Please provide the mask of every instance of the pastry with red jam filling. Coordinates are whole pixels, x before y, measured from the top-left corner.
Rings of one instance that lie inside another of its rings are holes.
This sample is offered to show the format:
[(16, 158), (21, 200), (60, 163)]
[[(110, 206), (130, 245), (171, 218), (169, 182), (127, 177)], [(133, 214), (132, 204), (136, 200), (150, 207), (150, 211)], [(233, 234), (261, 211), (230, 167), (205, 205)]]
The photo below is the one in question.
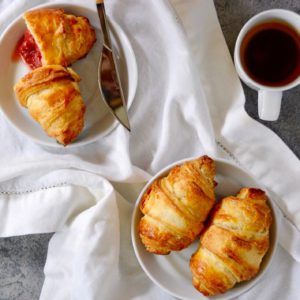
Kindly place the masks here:
[(27, 28), (22, 39), (17, 47), (18, 52), (26, 64), (32, 69), (47, 65), (57, 65), (68, 66), (78, 60), (86, 56), (92, 47), (96, 40), (96, 36), (95, 31), (86, 17), (76, 16), (70, 14), (66, 14), (63, 9), (39, 9), (26, 12), (23, 16), (27, 26)]

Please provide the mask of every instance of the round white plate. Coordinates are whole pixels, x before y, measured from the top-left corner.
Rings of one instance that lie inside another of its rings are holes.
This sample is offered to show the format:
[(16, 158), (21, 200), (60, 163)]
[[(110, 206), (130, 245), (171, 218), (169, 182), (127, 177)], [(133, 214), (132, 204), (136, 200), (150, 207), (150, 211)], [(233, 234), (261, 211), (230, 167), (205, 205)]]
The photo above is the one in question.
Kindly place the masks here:
[[(145, 272), (152, 281), (170, 294), (181, 299), (191, 300), (204, 299), (208, 299), (195, 289), (192, 284), (192, 276), (189, 267), (189, 261), (192, 254), (197, 250), (199, 243), (199, 238), (186, 249), (176, 252), (172, 252), (168, 255), (157, 255), (147, 252), (140, 239), (137, 228), (139, 221), (142, 216), (139, 207), (139, 203), (143, 195), (154, 180), (167, 174), (171, 168), (193, 158), (189, 158), (175, 163), (165, 168), (152, 178), (145, 186), (137, 200), (132, 217), (131, 230), (132, 241), (135, 253), (140, 264)], [(216, 180), (218, 184), (216, 188), (216, 195), (218, 199), (231, 195), (235, 195), (241, 187), (260, 187), (258, 183), (249, 175), (243, 170), (224, 160), (215, 160), (216, 164)], [(274, 255), (277, 243), (276, 216), (272, 201), (268, 201), (273, 211), (273, 222), (270, 231), (270, 247), (266, 255), (264, 256), (260, 270), (257, 276), (251, 280), (240, 283), (227, 292), (218, 296), (208, 297), (211, 299), (231, 299), (243, 293), (257, 283), (266, 271)]]
[[(109, 111), (101, 96), (98, 88), (97, 73), (97, 69), (102, 46), (102, 42), (99, 19), (97, 13), (83, 6), (76, 5), (65, 3), (54, 3), (43, 5), (33, 8), (63, 8), (66, 13), (70, 13), (79, 16), (84, 16), (88, 18), (92, 26), (96, 29), (97, 41), (86, 57), (78, 61), (71, 66), (81, 77), (80, 87), (81, 93), (86, 104), (85, 123), (84, 129), (75, 141), (66, 147), (68, 148), (83, 145), (92, 142), (101, 137), (106, 135), (110, 132), (119, 124)], [(1, 37), (0, 42), (0, 64), (1, 68), (0, 77), (0, 106), (4, 114), (12, 125), (28, 137), (43, 145), (58, 147), (62, 147), (53, 138), (49, 138), (38, 123), (32, 119), (27, 110), (20, 105), (14, 93), (13, 88), (14, 84), (31, 70), (21, 61), (13, 62), (12, 57), (16, 44), (25, 31), (26, 25), (21, 15), (7, 28)], [(128, 108), (129, 109), (134, 98), (138, 80), (136, 59), (130, 43), (127, 37), (121, 28), (115, 22), (109, 21), (112, 33), (112, 42), (117, 55), (117, 63)]]

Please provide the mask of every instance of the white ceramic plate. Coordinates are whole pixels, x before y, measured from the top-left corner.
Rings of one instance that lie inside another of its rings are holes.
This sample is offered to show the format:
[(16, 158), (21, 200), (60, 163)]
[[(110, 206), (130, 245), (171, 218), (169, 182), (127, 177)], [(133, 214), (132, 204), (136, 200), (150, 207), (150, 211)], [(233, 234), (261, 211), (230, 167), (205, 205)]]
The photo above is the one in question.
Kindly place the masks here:
[[(67, 147), (73, 147), (90, 143), (103, 136), (109, 133), (118, 123), (108, 110), (99, 92), (97, 80), (97, 70), (102, 43), (100, 25), (96, 11), (94, 11), (82, 6), (64, 3), (51, 3), (53, 4), (42, 5), (34, 8), (62, 8), (68, 13), (80, 16), (84, 16), (88, 18), (92, 26), (96, 29), (97, 37), (97, 41), (89, 53), (86, 57), (78, 61), (71, 66), (81, 76), (80, 90), (86, 104), (85, 127), (77, 139)], [(62, 147), (53, 138), (49, 138), (37, 122), (32, 119), (27, 110), (21, 106), (15, 96), (13, 89), (14, 84), (23, 76), (31, 70), (21, 61), (13, 62), (12, 57), (17, 42), (24, 33), (26, 26), (21, 15), (7, 28), (1, 37), (0, 42), (0, 64), (1, 68), (0, 77), (0, 105), (3, 112), (12, 125), (28, 137), (43, 145), (58, 147)], [(128, 107), (129, 109), (134, 98), (137, 85), (137, 65), (134, 53), (127, 37), (120, 27), (115, 22), (109, 21), (112, 32), (112, 42), (116, 51), (118, 59), (118, 67)]]
[[(142, 268), (152, 281), (170, 294), (181, 299), (191, 300), (204, 299), (208, 299), (195, 289), (192, 284), (192, 276), (189, 267), (189, 262), (191, 255), (198, 249), (199, 239), (187, 248), (178, 252), (173, 252), (168, 255), (155, 255), (147, 252), (139, 237), (137, 229), (139, 221), (142, 216), (138, 206), (142, 196), (154, 180), (167, 174), (171, 168), (193, 158), (190, 158), (185, 160), (177, 162), (165, 168), (152, 178), (145, 186), (137, 200), (135, 208), (132, 216), (131, 231), (132, 241), (135, 253)], [(216, 160), (216, 180), (218, 184), (216, 188), (216, 195), (218, 199), (231, 195), (235, 195), (241, 187), (260, 187), (264, 190), (254, 179), (243, 170), (228, 162), (223, 160)], [(266, 255), (264, 256), (260, 270), (257, 276), (249, 281), (238, 284), (226, 293), (208, 298), (213, 299), (230, 299), (238, 296), (256, 284), (267, 270), (274, 255), (277, 243), (277, 231), (275, 210), (270, 200), (269, 203), (273, 212), (273, 223), (270, 230), (270, 247)]]

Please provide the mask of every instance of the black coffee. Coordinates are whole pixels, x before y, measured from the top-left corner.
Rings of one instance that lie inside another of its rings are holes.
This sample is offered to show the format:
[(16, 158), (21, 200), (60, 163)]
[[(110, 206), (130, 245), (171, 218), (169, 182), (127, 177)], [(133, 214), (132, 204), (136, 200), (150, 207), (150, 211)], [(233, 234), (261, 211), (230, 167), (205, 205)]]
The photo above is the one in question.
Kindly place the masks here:
[(300, 37), (296, 30), (286, 24), (279, 21), (273, 21), (266, 23), (262, 23), (256, 26), (249, 31), (244, 38), (241, 44), (240, 52), (242, 65), (249, 76), (255, 81), (264, 85), (273, 86), (280, 86), (285, 85), (295, 80), (300, 74)]

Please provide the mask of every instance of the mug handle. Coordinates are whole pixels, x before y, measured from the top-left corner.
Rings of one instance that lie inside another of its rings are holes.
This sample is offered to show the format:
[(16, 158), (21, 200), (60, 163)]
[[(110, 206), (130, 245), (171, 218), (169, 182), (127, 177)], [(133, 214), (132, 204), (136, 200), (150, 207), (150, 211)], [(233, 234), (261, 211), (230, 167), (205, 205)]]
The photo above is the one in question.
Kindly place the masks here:
[(258, 114), (260, 119), (268, 121), (275, 121), (278, 119), (280, 111), (281, 106), (282, 92), (280, 91), (275, 91), (259, 90), (258, 93)]

